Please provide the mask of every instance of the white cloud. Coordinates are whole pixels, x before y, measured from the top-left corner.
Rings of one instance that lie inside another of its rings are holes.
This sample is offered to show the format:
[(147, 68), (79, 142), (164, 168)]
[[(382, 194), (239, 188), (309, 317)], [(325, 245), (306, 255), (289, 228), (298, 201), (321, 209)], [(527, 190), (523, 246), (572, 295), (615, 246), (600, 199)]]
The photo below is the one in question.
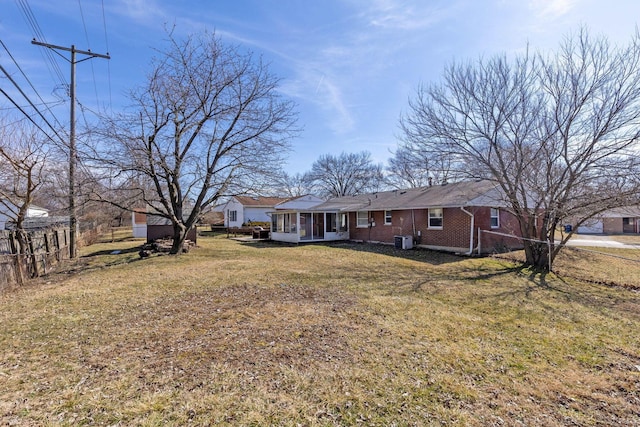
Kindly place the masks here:
[(544, 19), (551, 20), (556, 19), (565, 15), (574, 7), (576, 0), (531, 0), (529, 3), (529, 8), (535, 12), (539, 19)]

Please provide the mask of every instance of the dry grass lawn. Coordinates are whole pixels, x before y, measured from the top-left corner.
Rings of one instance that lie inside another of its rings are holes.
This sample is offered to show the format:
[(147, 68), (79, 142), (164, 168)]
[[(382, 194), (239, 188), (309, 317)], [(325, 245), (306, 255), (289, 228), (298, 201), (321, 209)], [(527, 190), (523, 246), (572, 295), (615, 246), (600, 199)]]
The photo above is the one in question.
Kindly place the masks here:
[[(243, 243), (223, 238), (201, 237), (198, 249), (182, 257), (156, 256), (140, 261), (136, 252), (140, 241), (119, 240), (89, 247), (74, 269), (0, 296), (0, 425), (139, 425), (344, 426), (503, 425), (556, 426), (638, 425), (640, 421), (640, 294), (632, 284), (640, 282), (639, 264), (626, 261), (627, 287), (617, 286), (611, 276), (601, 283), (576, 279), (572, 275), (536, 274), (506, 260), (461, 258), (427, 251), (399, 251), (392, 248), (350, 244), (291, 246), (266, 243)], [(584, 260), (568, 258), (563, 269), (605, 271), (610, 260)]]

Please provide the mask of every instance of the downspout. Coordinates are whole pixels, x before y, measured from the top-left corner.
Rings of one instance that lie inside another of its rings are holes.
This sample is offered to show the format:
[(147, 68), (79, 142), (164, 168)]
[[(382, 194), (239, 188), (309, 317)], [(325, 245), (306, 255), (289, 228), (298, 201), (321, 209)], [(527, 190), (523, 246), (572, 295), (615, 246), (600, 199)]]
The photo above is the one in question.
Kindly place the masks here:
[(474, 218), (475, 220), (474, 214), (469, 211), (468, 211), (462, 206), (459, 208), (465, 213), (469, 215), (471, 219), (470, 230), (470, 237), (469, 252), (465, 254), (468, 255), (472, 255), (473, 251), (474, 241)]
[(416, 243), (416, 234), (415, 215), (415, 211), (413, 208), (411, 212), (412, 216), (412, 229), (413, 237), (412, 235), (413, 243)]

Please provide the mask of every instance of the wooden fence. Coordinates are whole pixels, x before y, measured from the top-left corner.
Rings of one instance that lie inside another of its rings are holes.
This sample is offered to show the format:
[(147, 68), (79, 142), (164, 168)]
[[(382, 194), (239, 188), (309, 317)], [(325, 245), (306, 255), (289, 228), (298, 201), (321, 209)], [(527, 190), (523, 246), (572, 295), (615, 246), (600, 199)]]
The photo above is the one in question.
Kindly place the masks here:
[(20, 286), (26, 283), (31, 279), (46, 274), (52, 270), (54, 266), (63, 260), (69, 258), (69, 227), (60, 227), (31, 230), (27, 230), (26, 247), (21, 251), (16, 231), (0, 230), (0, 291), (16, 286)]

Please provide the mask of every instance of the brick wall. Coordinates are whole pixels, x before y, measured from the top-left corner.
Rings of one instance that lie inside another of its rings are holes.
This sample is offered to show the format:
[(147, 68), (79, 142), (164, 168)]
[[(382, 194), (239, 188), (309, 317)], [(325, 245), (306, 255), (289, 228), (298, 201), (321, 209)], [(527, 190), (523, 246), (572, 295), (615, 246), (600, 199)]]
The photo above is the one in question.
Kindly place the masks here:
[[(499, 228), (491, 228), (490, 208), (486, 208), (486, 210), (481, 211), (476, 214), (476, 224), (474, 228), (496, 232), (509, 235), (521, 236), (519, 224), (515, 216), (510, 213), (503, 210), (499, 210)], [(482, 253), (486, 253), (503, 252), (507, 250), (513, 250), (522, 249), (523, 245), (521, 239), (513, 238), (507, 236), (487, 233), (482, 233), (480, 245)], [(476, 247), (477, 245), (477, 235), (476, 237)]]
[[(470, 244), (470, 237), (471, 217), (459, 208), (443, 208), (443, 225), (441, 229), (429, 228), (428, 223), (428, 209), (393, 211), (391, 225), (384, 225), (384, 211), (369, 211), (369, 217), (376, 224), (371, 227), (357, 228), (356, 212), (349, 213), (350, 238), (356, 240), (380, 242), (393, 244), (395, 235), (413, 235), (417, 244), (436, 248), (460, 250), (468, 251)], [(465, 209), (474, 214), (474, 249), (478, 243), (477, 229), (496, 231), (501, 233), (520, 235), (518, 224), (514, 216), (505, 211), (500, 211), (500, 228), (491, 229), (491, 216), (489, 207), (474, 207)], [(493, 251), (493, 247), (512, 247), (517, 248), (521, 246), (517, 239), (497, 235), (483, 234), (483, 250)]]
[(603, 218), (603, 234), (623, 234), (623, 225), (622, 218)]
[(438, 247), (455, 248), (469, 248), (470, 217), (458, 208), (444, 208), (443, 213), (443, 229), (429, 229), (428, 224), (428, 210), (424, 209), (393, 211), (391, 225), (384, 225), (384, 211), (375, 211), (369, 212), (369, 216), (376, 225), (369, 228), (356, 228), (356, 213), (350, 213), (350, 235), (353, 240), (373, 241), (393, 244), (395, 235), (413, 235), (418, 244)]

